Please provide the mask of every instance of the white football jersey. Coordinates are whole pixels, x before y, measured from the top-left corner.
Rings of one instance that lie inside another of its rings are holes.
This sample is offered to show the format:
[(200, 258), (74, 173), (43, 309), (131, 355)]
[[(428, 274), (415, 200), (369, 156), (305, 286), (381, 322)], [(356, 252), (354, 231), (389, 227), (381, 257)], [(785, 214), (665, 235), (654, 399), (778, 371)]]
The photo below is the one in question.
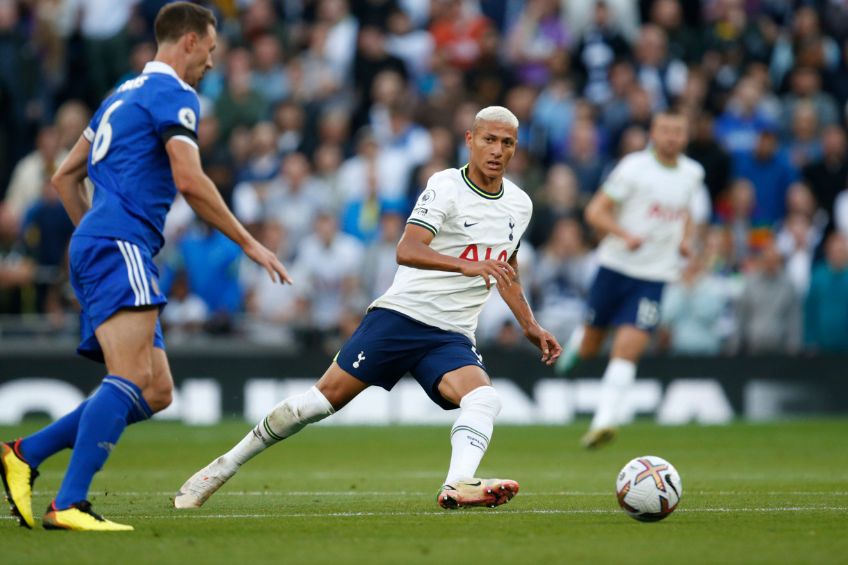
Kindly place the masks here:
[(635, 278), (654, 281), (673, 281), (678, 277), (681, 263), (679, 247), (684, 235), (686, 219), (693, 211), (697, 195), (702, 189), (705, 172), (701, 164), (681, 154), (676, 167), (668, 167), (658, 161), (651, 149), (628, 155), (616, 166), (601, 189), (618, 204), (616, 212), (618, 224), (627, 232), (644, 238), (644, 242), (636, 251), (629, 251), (623, 238), (608, 233), (599, 246), (598, 259), (602, 266)]
[[(429, 180), (426, 188), (419, 198), (407, 223), (426, 228), (435, 235), (429, 246), (439, 253), (472, 261), (490, 259), (507, 261), (517, 249), (531, 218), (532, 203), (528, 195), (508, 179), (504, 179), (500, 192), (493, 194), (483, 191), (467, 177), (467, 166), (460, 169), (448, 169), (435, 174)], [(464, 334), (473, 341), (479, 314), (489, 294), (482, 277), (467, 277), (456, 273), (399, 266), (392, 285), (385, 294), (373, 302), (371, 306), (391, 309), (431, 326)]]

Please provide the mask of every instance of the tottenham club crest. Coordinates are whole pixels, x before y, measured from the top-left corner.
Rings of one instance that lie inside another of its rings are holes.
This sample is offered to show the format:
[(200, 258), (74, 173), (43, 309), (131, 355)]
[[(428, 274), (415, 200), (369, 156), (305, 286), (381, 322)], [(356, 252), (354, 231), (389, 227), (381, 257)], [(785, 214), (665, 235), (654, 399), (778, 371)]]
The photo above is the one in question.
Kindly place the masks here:
[(514, 218), (511, 215), (508, 219), (509, 231), (510, 229), (509, 236), (509, 241), (513, 241), (514, 237), (513, 232), (514, 232), (515, 222)]

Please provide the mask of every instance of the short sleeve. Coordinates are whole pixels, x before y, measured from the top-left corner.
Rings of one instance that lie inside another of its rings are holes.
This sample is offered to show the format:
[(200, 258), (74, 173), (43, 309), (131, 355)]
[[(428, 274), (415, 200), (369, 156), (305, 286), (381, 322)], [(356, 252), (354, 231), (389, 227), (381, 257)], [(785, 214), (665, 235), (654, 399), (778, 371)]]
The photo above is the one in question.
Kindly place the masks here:
[(180, 87), (158, 94), (163, 100), (155, 100), (150, 110), (153, 117), (156, 130), (161, 139), (166, 143), (172, 138), (177, 137), (196, 145), (199, 110), (199, 99), (194, 91)]
[(418, 198), (407, 223), (423, 227), (436, 235), (453, 207), (453, 189), (450, 185), (438, 181), (438, 176), (434, 175), (429, 180), (425, 189)]
[(613, 170), (604, 184), (602, 190), (606, 194), (615, 201), (619, 202), (627, 198), (631, 193), (633, 189), (632, 182), (632, 165), (633, 161), (629, 159), (625, 159), (618, 164)]

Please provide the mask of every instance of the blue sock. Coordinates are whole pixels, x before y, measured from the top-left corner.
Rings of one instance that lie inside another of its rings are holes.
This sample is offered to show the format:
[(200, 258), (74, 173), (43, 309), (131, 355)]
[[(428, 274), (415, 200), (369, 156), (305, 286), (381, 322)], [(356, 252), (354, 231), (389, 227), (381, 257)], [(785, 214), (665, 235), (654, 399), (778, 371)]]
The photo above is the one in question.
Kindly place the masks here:
[(36, 468), (48, 457), (64, 449), (73, 447), (76, 438), (80, 417), (90, 400), (85, 400), (71, 412), (35, 433), (21, 440), (19, 447), (20, 453), (31, 467)]
[(101, 469), (124, 429), (130, 420), (139, 421), (140, 414), (145, 414), (150, 410), (143, 401), (140, 389), (133, 383), (120, 377), (110, 375), (103, 379), (103, 384), (88, 401), (80, 417), (77, 434), (70, 462), (55, 502), (55, 508), (65, 509), (76, 503), (87, 499), (89, 488), (95, 473)]
[[(20, 453), (31, 467), (36, 468), (47, 458), (64, 449), (73, 448), (77, 435), (79, 422), (82, 414), (89, 401), (88, 398), (71, 412), (35, 433), (21, 440), (19, 447)], [(152, 416), (152, 411), (143, 397), (139, 397), (139, 402), (130, 413), (127, 419), (127, 424), (130, 425), (148, 419)]]

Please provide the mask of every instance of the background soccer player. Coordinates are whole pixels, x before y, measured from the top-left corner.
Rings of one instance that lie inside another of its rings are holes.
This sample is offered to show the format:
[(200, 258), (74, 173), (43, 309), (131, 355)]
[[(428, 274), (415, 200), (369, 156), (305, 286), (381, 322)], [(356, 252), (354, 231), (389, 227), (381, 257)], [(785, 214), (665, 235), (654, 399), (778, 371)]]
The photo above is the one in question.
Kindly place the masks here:
[(391, 288), (373, 303), (363, 321), (318, 382), (306, 392), (283, 400), (233, 448), (196, 473), (183, 485), (174, 500), (178, 508), (199, 507), (246, 462), (261, 451), (339, 410), (372, 384), (389, 390), (409, 371), (435, 403), (445, 409), (461, 408), (451, 432), (452, 454), (448, 473), (437, 500), (446, 509), (462, 506), (496, 506), (507, 502), (519, 491), (517, 481), (473, 478), (488, 445), (501, 404), (473, 342), (478, 316), (494, 282), (527, 336), (542, 352), (542, 361), (551, 365), (562, 350), (554, 337), (538, 325), (523, 293), (517, 273), (517, 250), (532, 213), (532, 202), (520, 188), (502, 176), (516, 148), (518, 120), (507, 108), (489, 107), (478, 112), (471, 130), (466, 132), (466, 144), (470, 152), (469, 164), (461, 169), (447, 169), (432, 176), (416, 204), (397, 249), (398, 270)]
[[(198, 215), (240, 245), (249, 257), (268, 271), (272, 278), (291, 283), (285, 268), (270, 251), (261, 246), (230, 213), (212, 181), (202, 172), (196, 140), (199, 101), (193, 88), (212, 65), (211, 53), (216, 45), (215, 17), (209, 10), (182, 1), (162, 8), (155, 23), (158, 52), (139, 77), (127, 81), (103, 102), (90, 124), (52, 179), (76, 228), (70, 246), (71, 281), (82, 308), (82, 342), (77, 350), (83, 355), (106, 363), (108, 374), (96, 392), (72, 412), (24, 440), (2, 444), (2, 474), (11, 506), (23, 525), (32, 528), (31, 487), (41, 461), (68, 446), (74, 450), (58, 494), (44, 515), (43, 526), (48, 529), (116, 531), (134, 528), (108, 521), (92, 511), (87, 495), (93, 476), (103, 465), (127, 425), (147, 419), (170, 404), (173, 384), (158, 318), (166, 299), (157, 286), (157, 269), (152, 260), (163, 244), (162, 230), (167, 213), (178, 189)], [(82, 181), (89, 175), (96, 189), (90, 207)]]
[(622, 402), (636, 375), (636, 365), (650, 342), (651, 334), (659, 322), (660, 302), (664, 285), (678, 277), (681, 255), (688, 256), (691, 225), (690, 209), (703, 183), (705, 173), (701, 165), (682, 154), (688, 140), (688, 125), (685, 116), (667, 112), (655, 115), (651, 127), (651, 147), (625, 157), (587, 206), (585, 217), (588, 223), (604, 236), (598, 255), (600, 268), (590, 291), (587, 323), (573, 332), (557, 365), (558, 372), (566, 373), (580, 360), (597, 354), (610, 327), (617, 327), (613, 340), (610, 361), (603, 376), (600, 400), (589, 430), (582, 441), (585, 447), (596, 447), (612, 439), (621, 418)]

